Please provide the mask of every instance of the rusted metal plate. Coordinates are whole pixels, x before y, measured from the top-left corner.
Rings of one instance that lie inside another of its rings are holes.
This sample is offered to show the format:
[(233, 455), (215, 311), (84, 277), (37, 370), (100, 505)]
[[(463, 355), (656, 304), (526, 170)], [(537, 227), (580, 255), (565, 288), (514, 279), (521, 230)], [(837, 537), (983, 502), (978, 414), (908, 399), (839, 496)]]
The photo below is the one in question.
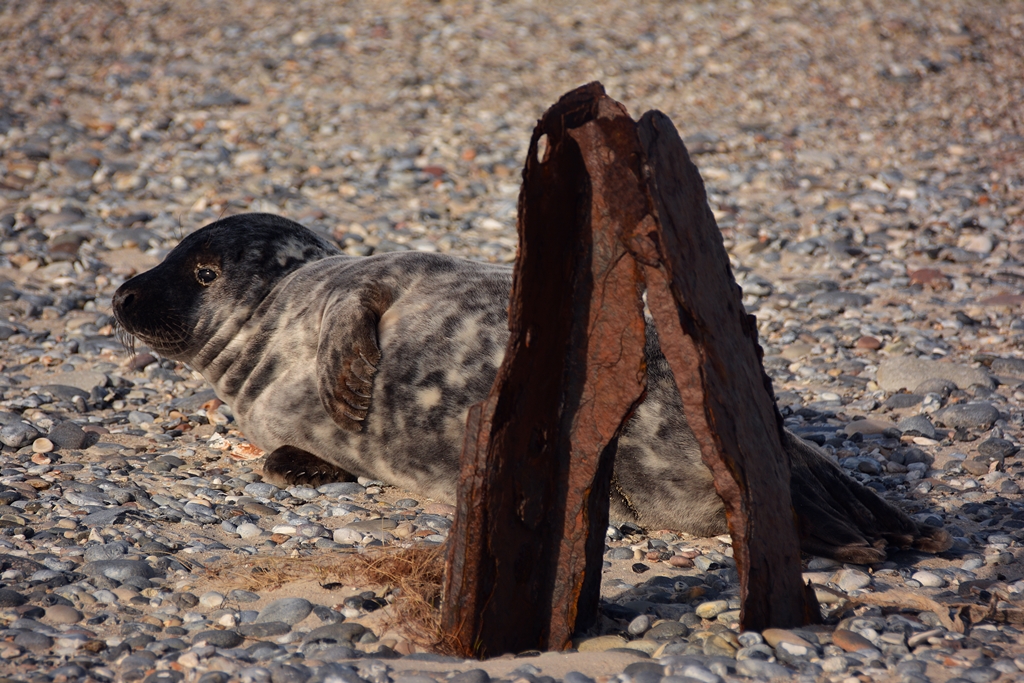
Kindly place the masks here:
[[(441, 625), (468, 657), (536, 649), (564, 649), (577, 629), (587, 626), (596, 616), (613, 455), (619, 431), (645, 390), (644, 337), (639, 268), (626, 253), (621, 232), (647, 207), (638, 192), (639, 159), (623, 165), (607, 154), (618, 138), (635, 130), (623, 108), (606, 97), (599, 85), (593, 84), (567, 94), (539, 122), (530, 145), (519, 203), (519, 245), (509, 312), (510, 338), (505, 357), (488, 399), (471, 410), (463, 453), (455, 522), (451, 534)], [(633, 199), (619, 201), (617, 196), (627, 186)]]
[(560, 649), (596, 616), (612, 460), (618, 434), (645, 391), (644, 330), (640, 292), (645, 287), (661, 344), (682, 396), (687, 419), (725, 504), (741, 581), (742, 621), (747, 629), (794, 626), (818, 619), (816, 600), (800, 583), (799, 553), (781, 419), (774, 406), (771, 384), (763, 371), (755, 324), (745, 311), (700, 178), (672, 124), (664, 115), (649, 112), (638, 125), (594, 83), (567, 94), (539, 122), (530, 145), (519, 204), (520, 244), (509, 311), (511, 338), (489, 398), (470, 410), (445, 585), (442, 626), (468, 657), (534, 649)]
[(648, 304), (658, 329), (662, 350), (670, 365), (682, 397), (686, 418), (701, 448), (703, 461), (712, 471), (716, 488), (724, 502), (741, 584), (741, 625), (748, 630), (799, 625), (820, 619), (815, 599), (801, 584), (799, 545), (791, 500), (789, 463), (783, 447), (783, 422), (775, 406), (771, 382), (763, 370), (754, 319), (744, 309), (721, 236), (707, 202), (704, 185), (670, 119), (659, 112), (647, 112), (637, 126), (648, 174), (653, 217), (636, 228), (629, 241), (637, 258), (644, 264)]

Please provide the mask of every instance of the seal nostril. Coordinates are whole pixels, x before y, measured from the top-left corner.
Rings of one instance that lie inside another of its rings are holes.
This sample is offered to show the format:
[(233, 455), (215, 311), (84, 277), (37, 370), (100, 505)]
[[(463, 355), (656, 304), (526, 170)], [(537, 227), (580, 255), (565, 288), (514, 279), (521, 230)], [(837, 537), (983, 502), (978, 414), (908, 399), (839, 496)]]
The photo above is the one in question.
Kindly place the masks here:
[(132, 306), (135, 296), (133, 292), (115, 292), (112, 304), (115, 309), (124, 310)]

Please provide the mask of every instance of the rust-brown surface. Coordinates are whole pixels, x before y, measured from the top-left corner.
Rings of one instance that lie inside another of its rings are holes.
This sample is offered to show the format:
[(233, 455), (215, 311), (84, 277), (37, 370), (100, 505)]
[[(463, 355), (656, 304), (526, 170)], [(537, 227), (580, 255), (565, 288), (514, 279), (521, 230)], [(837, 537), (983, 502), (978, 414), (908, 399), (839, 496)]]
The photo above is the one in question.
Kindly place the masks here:
[(618, 432), (645, 392), (644, 331), (638, 267), (626, 254), (620, 232), (645, 206), (616, 199), (624, 186), (636, 188), (639, 163), (609, 163), (606, 152), (635, 125), (621, 107), (604, 96), (600, 86), (592, 85), (568, 94), (546, 113), (535, 130), (525, 169), (519, 207), (520, 245), (509, 312), (511, 336), (504, 361), (488, 399), (470, 412), (446, 580), (442, 627), (457, 638), (462, 654), (480, 656), (534, 649), (564, 649), (575, 631), (596, 617), (613, 452)]
[(800, 582), (799, 544), (791, 501), (789, 466), (782, 445), (782, 420), (774, 404), (772, 386), (762, 367), (756, 327), (742, 305), (740, 287), (735, 283), (721, 236), (707, 202), (703, 183), (671, 121), (659, 112), (647, 112), (637, 126), (649, 169), (650, 191), (657, 219), (640, 226), (630, 242), (645, 265), (648, 304), (658, 328), (662, 349), (672, 369), (681, 394), (687, 420), (700, 446), (703, 460), (713, 473), (716, 488), (724, 501), (741, 583), (742, 627), (749, 630), (800, 625), (819, 618), (813, 595), (805, 594)]
[(687, 418), (725, 505), (741, 580), (742, 620), (745, 629), (794, 626), (818, 619), (817, 603), (800, 583), (799, 546), (790, 493), (790, 468), (782, 444), (782, 425), (761, 360), (755, 325), (746, 313), (700, 178), (669, 118), (650, 112), (638, 124), (595, 83), (566, 94), (539, 122), (531, 142), (519, 204), (520, 244), (509, 311), (510, 342), (490, 396), (470, 411), (446, 579), (442, 627), (467, 657), (534, 649), (560, 649), (596, 616), (611, 467), (617, 434), (645, 391), (644, 326), (640, 294), (645, 286), (663, 350), (675, 376)]

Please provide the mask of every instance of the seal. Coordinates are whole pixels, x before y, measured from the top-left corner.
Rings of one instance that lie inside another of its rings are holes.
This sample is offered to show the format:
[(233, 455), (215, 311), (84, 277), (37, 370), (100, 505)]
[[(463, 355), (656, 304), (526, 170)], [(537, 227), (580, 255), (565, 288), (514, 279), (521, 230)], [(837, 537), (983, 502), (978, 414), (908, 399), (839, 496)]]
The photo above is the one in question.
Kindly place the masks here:
[[(282, 485), (317, 485), (364, 475), (452, 504), (468, 408), (487, 396), (504, 355), (508, 337), (507, 308), (512, 280), (511, 267), (470, 261), (435, 253), (401, 252), (354, 258), (300, 224), (270, 214), (245, 214), (222, 219), (186, 236), (160, 265), (125, 282), (112, 297), (114, 315), (123, 330), (163, 356), (182, 361), (203, 375), (231, 408), (242, 432), (267, 453), (263, 478)], [(649, 528), (670, 529), (705, 536), (727, 532), (724, 508), (685, 419), (678, 391), (651, 324), (647, 325), (648, 394), (620, 436), (613, 474), (611, 517)], [(925, 527), (845, 475), (827, 456), (787, 431), (783, 438), (793, 472), (791, 489), (804, 551), (848, 561), (871, 562), (884, 558), (886, 544), (935, 551), (949, 546), (950, 538), (941, 528)]]

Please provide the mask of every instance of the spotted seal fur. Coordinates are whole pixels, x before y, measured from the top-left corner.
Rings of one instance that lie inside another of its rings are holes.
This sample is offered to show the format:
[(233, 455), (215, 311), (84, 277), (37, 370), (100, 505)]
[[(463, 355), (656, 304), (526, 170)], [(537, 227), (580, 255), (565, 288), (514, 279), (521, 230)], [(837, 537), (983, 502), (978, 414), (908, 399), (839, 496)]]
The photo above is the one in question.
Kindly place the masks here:
[[(265, 213), (227, 217), (186, 236), (160, 265), (123, 283), (112, 299), (118, 324), (160, 354), (186, 363), (203, 375), (231, 408), (244, 435), (267, 452), (265, 478), (276, 483), (312, 485), (366, 475), (438, 500), (452, 503), (468, 406), (486, 397), (505, 352), (511, 268), (431, 253), (403, 252), (363, 257), (344, 256), (333, 244), (294, 222)], [(648, 394), (620, 437), (613, 475), (612, 516), (650, 528), (672, 529), (705, 536), (726, 532), (723, 506), (683, 415), (681, 400), (651, 324), (647, 328)], [(950, 544), (945, 531), (921, 525), (845, 475), (827, 457), (787, 431), (784, 444), (791, 460), (793, 499), (804, 551), (857, 562), (881, 560), (886, 544), (940, 551)]]

